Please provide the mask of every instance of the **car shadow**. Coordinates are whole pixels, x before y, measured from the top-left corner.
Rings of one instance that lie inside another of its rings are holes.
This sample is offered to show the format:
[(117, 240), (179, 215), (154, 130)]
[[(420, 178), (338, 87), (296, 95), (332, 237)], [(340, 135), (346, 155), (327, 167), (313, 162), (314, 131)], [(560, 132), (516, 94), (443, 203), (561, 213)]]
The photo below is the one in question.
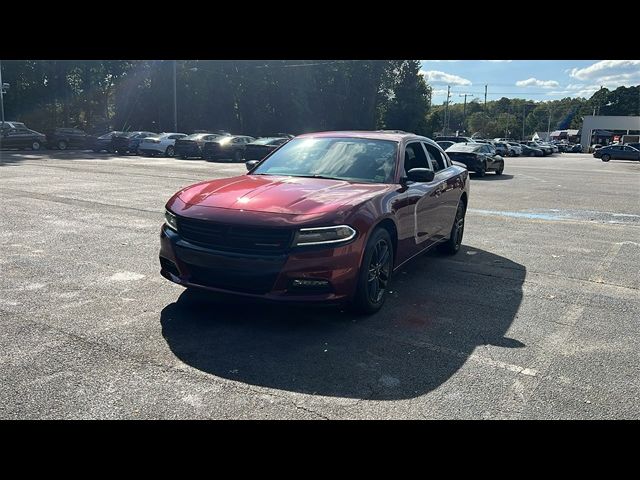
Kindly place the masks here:
[(476, 173), (472, 173), (471, 176), (474, 180), (487, 181), (492, 181), (511, 180), (515, 176), (507, 174), (497, 175), (492, 172), (488, 172), (482, 177), (478, 176)]
[(173, 353), (183, 362), (206, 373), (251, 385), (303, 393), (346, 398), (391, 400), (417, 397), (436, 388), (457, 372), (479, 346), (492, 345), (502, 348), (521, 348), (526, 346), (517, 340), (505, 337), (522, 301), (522, 287), (526, 273), (525, 267), (504, 257), (482, 250), (464, 246), (456, 257), (446, 257), (431, 252), (418, 258), (395, 275), (386, 304), (380, 312), (368, 317), (361, 317), (338, 308), (296, 307), (249, 302), (185, 290), (175, 303), (166, 306), (161, 313), (162, 333)]

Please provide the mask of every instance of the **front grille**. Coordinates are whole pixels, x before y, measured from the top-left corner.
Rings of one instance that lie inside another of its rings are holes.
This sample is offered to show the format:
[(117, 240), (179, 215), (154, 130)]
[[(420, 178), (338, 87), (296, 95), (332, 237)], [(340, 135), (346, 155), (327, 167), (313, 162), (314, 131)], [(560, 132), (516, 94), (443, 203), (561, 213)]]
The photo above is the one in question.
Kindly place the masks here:
[(293, 231), (289, 229), (238, 226), (182, 217), (178, 217), (178, 231), (181, 237), (192, 243), (217, 250), (244, 253), (267, 254), (277, 254), (286, 252), (290, 247), (293, 235)]
[(269, 292), (272, 288), (276, 280), (278, 273), (277, 271), (256, 272), (250, 270), (244, 271), (238, 271), (210, 268), (189, 264), (185, 264), (190, 273), (189, 281), (196, 284), (210, 287), (255, 294), (264, 294)]

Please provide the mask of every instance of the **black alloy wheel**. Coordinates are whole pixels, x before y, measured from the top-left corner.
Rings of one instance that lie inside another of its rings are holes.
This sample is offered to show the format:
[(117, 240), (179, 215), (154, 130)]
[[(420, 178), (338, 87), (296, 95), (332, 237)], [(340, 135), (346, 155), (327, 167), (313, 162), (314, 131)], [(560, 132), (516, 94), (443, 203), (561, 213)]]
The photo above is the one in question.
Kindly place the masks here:
[(459, 200), (458, 206), (454, 223), (452, 227), (449, 239), (440, 245), (439, 246), (440, 251), (447, 254), (454, 255), (459, 251), (462, 241), (464, 230), (466, 207), (463, 201)]
[(361, 268), (359, 273), (357, 290), (352, 306), (358, 313), (371, 314), (376, 312), (384, 305), (393, 267), (393, 245), (388, 231), (383, 228), (377, 228), (372, 234), (367, 244)]

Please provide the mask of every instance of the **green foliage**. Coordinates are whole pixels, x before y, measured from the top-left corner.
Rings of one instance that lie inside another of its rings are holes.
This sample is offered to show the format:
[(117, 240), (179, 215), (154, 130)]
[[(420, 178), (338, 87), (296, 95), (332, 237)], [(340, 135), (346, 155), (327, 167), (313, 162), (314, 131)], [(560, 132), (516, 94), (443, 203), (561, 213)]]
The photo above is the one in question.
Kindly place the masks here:
[[(420, 73), (420, 62), (415, 60), (297, 61), (189, 61), (176, 61), (176, 86), (178, 130), (188, 132), (198, 129), (221, 129), (256, 135), (284, 132), (298, 133), (336, 129), (399, 129), (432, 136), (443, 129), (445, 105), (430, 106), (432, 91)], [(94, 132), (110, 129), (141, 129), (155, 131), (173, 131), (173, 61), (96, 61), (14, 60), (2, 62), (3, 81), (12, 84), (5, 98), (5, 119), (24, 122), (35, 130), (45, 130), (54, 126), (75, 126)], [(598, 90), (590, 99), (572, 98), (536, 103), (520, 99), (502, 98), (485, 104), (479, 99), (468, 99), (465, 113), (463, 103), (449, 105), (448, 131), (482, 135), (489, 138), (507, 136), (516, 137), (529, 136), (535, 131), (553, 130), (562, 125), (566, 128), (580, 128), (581, 117), (595, 113), (602, 115), (640, 115), (640, 86)]]

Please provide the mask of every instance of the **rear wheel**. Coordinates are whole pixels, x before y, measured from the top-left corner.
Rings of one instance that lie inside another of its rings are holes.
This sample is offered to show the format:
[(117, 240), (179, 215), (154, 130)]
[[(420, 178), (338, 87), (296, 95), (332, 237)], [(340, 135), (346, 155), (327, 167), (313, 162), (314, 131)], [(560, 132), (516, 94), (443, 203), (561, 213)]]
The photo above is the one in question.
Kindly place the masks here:
[(368, 241), (358, 278), (358, 282), (356, 294), (351, 307), (359, 313), (370, 314), (377, 312), (382, 306), (386, 298), (387, 289), (393, 266), (393, 245), (388, 231), (383, 228), (377, 228), (372, 234)]
[(463, 201), (460, 199), (458, 206), (454, 223), (451, 230), (449, 239), (440, 245), (439, 248), (441, 252), (451, 255), (456, 254), (460, 248), (464, 231), (464, 223), (466, 211), (466, 207)]
[(173, 146), (169, 145), (171, 146), (168, 146), (165, 152), (165, 155), (168, 157), (172, 157), (175, 155), (175, 151)]
[(41, 146), (40, 142), (38, 141), (34, 141), (33, 143), (32, 141), (31, 149), (35, 151), (40, 150)]
[(57, 144), (58, 149), (61, 150), (66, 150), (67, 146), (67, 142), (63, 140), (60, 140)]
[(607, 162), (611, 159), (610, 155), (606, 154), (602, 155), (601, 159), (603, 162)]

